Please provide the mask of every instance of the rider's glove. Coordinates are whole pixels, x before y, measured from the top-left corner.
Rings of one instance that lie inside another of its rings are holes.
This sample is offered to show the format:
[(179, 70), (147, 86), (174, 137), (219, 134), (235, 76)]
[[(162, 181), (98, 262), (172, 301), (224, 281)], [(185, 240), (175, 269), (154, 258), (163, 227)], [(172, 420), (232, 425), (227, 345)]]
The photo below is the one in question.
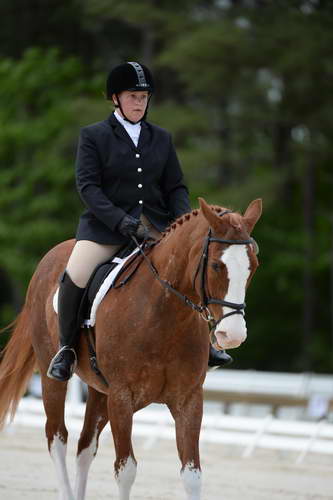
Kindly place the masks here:
[(129, 215), (125, 215), (118, 225), (118, 231), (123, 235), (127, 237), (129, 237), (133, 235), (136, 235), (136, 233), (140, 224), (140, 220)]
[(147, 227), (140, 221), (140, 224), (135, 235), (137, 237), (139, 241), (143, 241), (148, 239), (149, 237), (149, 231)]

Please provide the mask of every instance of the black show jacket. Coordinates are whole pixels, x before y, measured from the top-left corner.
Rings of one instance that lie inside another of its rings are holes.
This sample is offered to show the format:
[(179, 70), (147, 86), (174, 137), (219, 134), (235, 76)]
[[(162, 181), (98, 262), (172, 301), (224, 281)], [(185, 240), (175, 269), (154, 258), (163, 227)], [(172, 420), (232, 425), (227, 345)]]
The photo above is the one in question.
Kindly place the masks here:
[(183, 181), (183, 174), (169, 133), (162, 128), (143, 121), (137, 148), (124, 128), (113, 114), (108, 119), (85, 127), (81, 129), (76, 160), (76, 181), (79, 194), (88, 209), (81, 215), (76, 235), (77, 240), (89, 240), (104, 244), (124, 244), (128, 240), (118, 232), (116, 227), (126, 213), (138, 218), (142, 212), (158, 230), (163, 231), (173, 219), (191, 210), (187, 189)]

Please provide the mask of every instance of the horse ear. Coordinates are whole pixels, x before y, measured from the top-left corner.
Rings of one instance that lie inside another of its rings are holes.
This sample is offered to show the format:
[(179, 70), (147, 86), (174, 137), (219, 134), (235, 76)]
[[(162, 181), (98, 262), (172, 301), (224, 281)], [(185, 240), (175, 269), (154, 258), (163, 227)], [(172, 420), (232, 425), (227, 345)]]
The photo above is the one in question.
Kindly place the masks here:
[(262, 199), (256, 199), (251, 202), (245, 212), (244, 216), (243, 216), (247, 230), (249, 234), (251, 233), (255, 225), (259, 219), (262, 213)]
[(199, 202), (201, 210), (204, 216), (208, 222), (211, 227), (216, 230), (221, 229), (221, 223), (223, 223), (223, 221), (211, 208), (203, 198), (199, 197)]

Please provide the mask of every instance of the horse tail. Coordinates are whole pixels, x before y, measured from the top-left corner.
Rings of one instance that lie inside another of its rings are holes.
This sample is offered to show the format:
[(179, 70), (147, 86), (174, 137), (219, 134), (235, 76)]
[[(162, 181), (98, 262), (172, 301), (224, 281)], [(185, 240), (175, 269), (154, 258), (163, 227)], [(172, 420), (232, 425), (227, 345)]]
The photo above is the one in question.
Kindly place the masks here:
[(0, 430), (5, 424), (7, 416), (10, 413), (10, 419), (13, 420), (20, 400), (24, 394), (34, 369), (36, 361), (35, 354), (32, 346), (31, 331), (29, 327), (29, 310), (26, 304), (23, 309), (14, 322), (0, 332), (1, 333), (14, 326), (10, 339), (2, 353), (0, 364)]

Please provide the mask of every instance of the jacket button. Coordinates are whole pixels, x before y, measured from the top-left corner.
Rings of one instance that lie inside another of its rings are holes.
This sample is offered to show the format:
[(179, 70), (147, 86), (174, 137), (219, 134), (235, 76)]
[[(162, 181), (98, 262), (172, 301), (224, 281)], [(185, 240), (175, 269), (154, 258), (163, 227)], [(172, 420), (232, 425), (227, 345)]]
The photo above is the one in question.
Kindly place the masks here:
[(137, 170), (138, 172), (142, 172), (142, 168), (140, 166)]
[(140, 158), (140, 154), (136, 153), (135, 157), (138, 158)]
[(142, 184), (138, 184), (138, 187), (141, 188), (142, 188)]
[(143, 204), (143, 200), (139, 200), (139, 204)]

